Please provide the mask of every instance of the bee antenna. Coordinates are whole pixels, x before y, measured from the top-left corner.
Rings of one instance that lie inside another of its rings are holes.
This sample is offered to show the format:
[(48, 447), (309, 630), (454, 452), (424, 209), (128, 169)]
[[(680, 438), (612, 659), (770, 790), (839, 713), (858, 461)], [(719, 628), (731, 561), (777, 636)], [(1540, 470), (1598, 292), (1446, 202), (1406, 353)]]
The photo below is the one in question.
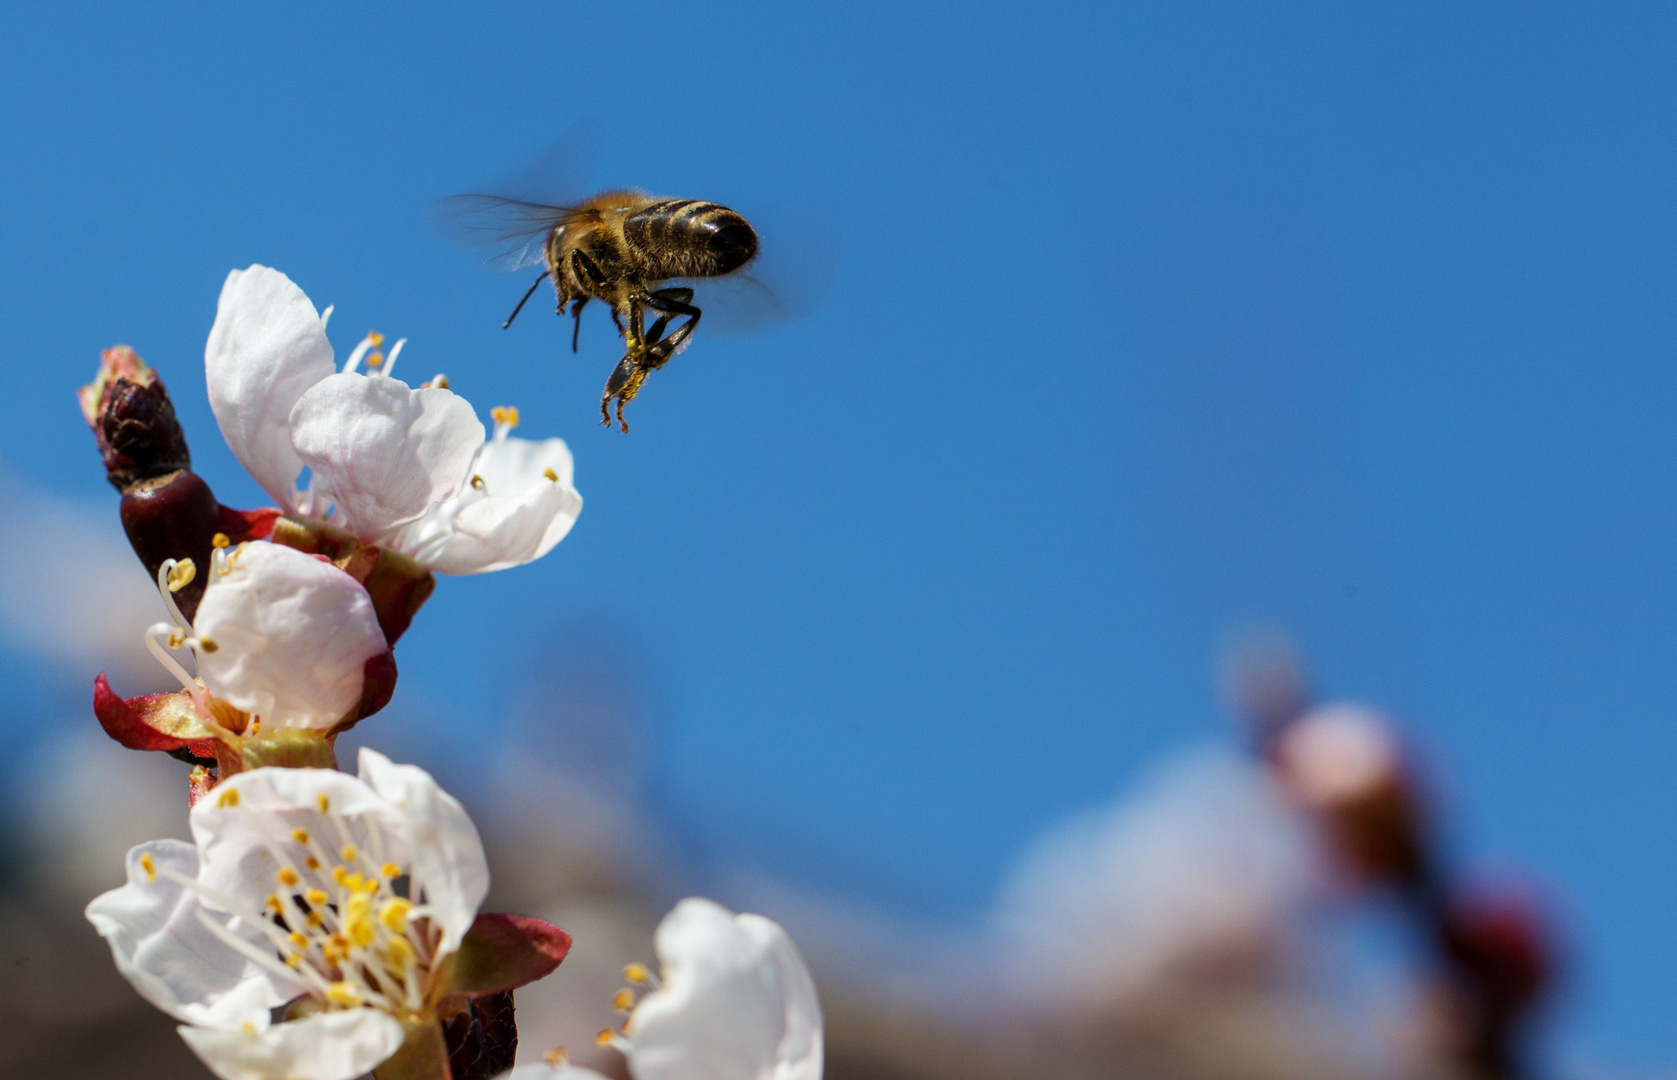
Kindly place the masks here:
[(550, 270), (544, 270), (540, 276), (533, 282), (511, 314), (503, 324), (503, 329), (507, 329), (516, 318), (541, 282), (549, 276)]

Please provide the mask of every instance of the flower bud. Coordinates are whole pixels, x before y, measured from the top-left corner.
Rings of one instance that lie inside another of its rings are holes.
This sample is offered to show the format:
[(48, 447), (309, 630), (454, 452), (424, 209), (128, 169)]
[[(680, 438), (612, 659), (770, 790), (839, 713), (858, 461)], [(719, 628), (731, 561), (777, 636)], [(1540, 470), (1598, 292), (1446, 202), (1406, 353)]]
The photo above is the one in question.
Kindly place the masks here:
[(134, 483), (190, 468), (190, 456), (183, 432), (163, 383), (128, 346), (116, 346), (104, 351), (95, 381), (81, 388), (78, 397), (84, 416), (93, 429), (109, 481), (120, 491), (127, 491)]
[(1403, 751), (1390, 725), (1375, 712), (1355, 705), (1333, 705), (1316, 708), (1280, 730), (1269, 746), (1270, 759), (1285, 789), (1297, 802), (1320, 817), (1347, 871), (1366, 882), (1414, 885), (1426, 880), (1429, 870), (1421, 808)]

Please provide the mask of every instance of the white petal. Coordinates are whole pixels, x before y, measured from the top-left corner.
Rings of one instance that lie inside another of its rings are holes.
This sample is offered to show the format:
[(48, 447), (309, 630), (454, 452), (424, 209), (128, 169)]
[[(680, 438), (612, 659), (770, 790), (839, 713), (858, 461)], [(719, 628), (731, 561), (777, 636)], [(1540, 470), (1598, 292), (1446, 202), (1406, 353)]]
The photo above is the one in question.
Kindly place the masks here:
[(500, 1075), (496, 1080), (607, 1080), (604, 1076), (596, 1071), (572, 1064), (567, 1061), (557, 1065), (541, 1063), (519, 1066), (509, 1072)]
[(485, 445), (471, 471), (482, 480), (481, 486), (466, 485), (459, 493), (402, 530), (393, 543), (435, 571), (452, 574), (471, 574), (499, 570), (527, 563), (548, 553), (570, 530), (582, 508), (582, 499), (572, 485), (573, 459), (564, 441), (556, 438), (539, 441), (510, 438)]
[[(351, 830), (351, 839), (379, 859), (405, 865), (413, 858), (406, 839), (406, 822), (402, 812), (360, 780), (335, 770), (269, 768), (233, 775), (216, 788), (217, 793), (237, 792), (236, 805), (227, 806), (220, 797), (200, 799), (189, 818), (202, 860), (201, 882), (251, 909), (260, 910), (265, 897), (275, 890), (276, 876), (282, 865), (272, 848), (300, 827), (335, 847), (339, 842), (335, 821), (319, 812), (320, 796), (325, 796), (331, 812)], [(300, 847), (287, 851), (295, 869), (307, 855)]]
[(178, 1029), (191, 1050), (222, 1080), (354, 1080), (383, 1062), (400, 1048), (404, 1033), (399, 1021), (370, 1007), (324, 1014), (274, 1025), (265, 1031), (221, 1031), (191, 1027)]
[(209, 583), (195, 617), (195, 633), (216, 643), (215, 651), (198, 650), (199, 674), (213, 694), (277, 727), (329, 728), (361, 700), (364, 661), (388, 649), (369, 596), (361, 585), (335, 566), (289, 547), (261, 541), (241, 544), (226, 575), (210, 568)]
[(206, 382), (211, 406), (230, 449), (279, 506), (290, 509), (291, 489), (304, 464), (292, 446), (288, 426), (292, 409), (305, 390), (334, 372), (333, 352), (315, 308), (304, 293), (281, 272), (255, 264), (245, 271), (232, 271), (225, 282), (206, 348)]
[[(196, 878), (199, 862), (193, 846), (172, 839), (138, 845), (127, 855), (128, 884), (97, 897), (86, 909), (87, 917), (110, 945), (117, 968), (149, 1002), (178, 1019), (197, 1025), (235, 1029), (246, 1023), (266, 1028), (270, 1010), (301, 991), (301, 984), (277, 986), (264, 970), (217, 937), (199, 922), (201, 907), (194, 892), (163, 874), (149, 881), (140, 857), (149, 854), (155, 868)], [(205, 912), (240, 937), (266, 951), (268, 944), (261, 932), (222, 913)]]
[(465, 484), (472, 459), (484, 440), (484, 428), (467, 402), (446, 389), (412, 389), (394, 378), (339, 374), (321, 380), (298, 400), (290, 415), (292, 442), (302, 462), (314, 470), (318, 486), (333, 497), (348, 529), (366, 541), (378, 541), (394, 529), (423, 515), (429, 507), (455, 494)]
[(412, 765), (397, 765), (375, 751), (363, 747), (359, 757), (360, 779), (401, 811), (412, 861), (412, 880), (424, 893), (423, 902), (432, 909), (432, 919), (443, 931), (438, 954), (452, 952), (471, 925), (488, 890), (489, 878), (486, 860), (478, 832), (461, 804), (441, 789), (428, 773)]
[(656, 948), (664, 973), (664, 987), (646, 997), (634, 1011), (628, 1055), (635, 1080), (820, 1080), (823, 1061), (823, 1023), (811, 978), (790, 939), (778, 925), (757, 915), (734, 915), (711, 901), (691, 897), (677, 905), (657, 929)]

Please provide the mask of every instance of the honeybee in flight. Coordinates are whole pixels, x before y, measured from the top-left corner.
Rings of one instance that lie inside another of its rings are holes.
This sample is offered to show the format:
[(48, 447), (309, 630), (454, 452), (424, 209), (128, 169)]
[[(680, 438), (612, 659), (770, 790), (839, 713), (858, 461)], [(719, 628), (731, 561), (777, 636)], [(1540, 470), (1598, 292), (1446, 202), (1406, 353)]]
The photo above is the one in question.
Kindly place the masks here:
[[(687, 345), (702, 316), (691, 287), (668, 285), (672, 281), (715, 278), (740, 272), (758, 253), (758, 236), (744, 216), (713, 202), (658, 197), (638, 190), (606, 191), (573, 205), (555, 205), (490, 194), (464, 194), (440, 200), (437, 208), (476, 243), (512, 244), (512, 252), (534, 254), (538, 242), (544, 269), (503, 325), (509, 327), (543, 280), (551, 279), (557, 295), (557, 313), (574, 318), (572, 348), (577, 350), (582, 310), (591, 299), (608, 305), (627, 350), (606, 382), (601, 402), (602, 422), (610, 426), (612, 401), (623, 433), (628, 431), (622, 408), (635, 397), (650, 372), (660, 368)], [(647, 311), (657, 315), (649, 327), (645, 322)]]

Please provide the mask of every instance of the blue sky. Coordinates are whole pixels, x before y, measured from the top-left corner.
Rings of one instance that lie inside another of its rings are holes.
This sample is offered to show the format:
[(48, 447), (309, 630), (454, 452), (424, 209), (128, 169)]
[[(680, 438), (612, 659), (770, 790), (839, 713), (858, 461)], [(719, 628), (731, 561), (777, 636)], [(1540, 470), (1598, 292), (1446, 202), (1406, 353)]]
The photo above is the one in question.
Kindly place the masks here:
[[(1676, 512), (1677, 270), (1676, 18), (1582, 4), (1243, 5), (899, 4), (582, 7), (514, 3), (486, 16), (445, 5), (14, 5), (0, 51), (0, 296), (10, 402), (0, 461), (37, 488), (114, 506), (70, 397), (108, 343), (129, 342), (161, 370), (179, 402), (200, 470), (233, 505), (261, 498), (219, 441), (202, 394), (202, 346), (226, 270), (260, 261), (290, 273), (333, 317), (340, 352), (368, 326), (408, 338), (407, 375), (441, 370), (478, 406), (518, 404), (527, 433), (568, 438), (587, 506), (575, 533), (540, 566), (443, 585), (400, 650), (412, 725), (368, 734), (391, 752), (492, 744), (529, 674), (575, 640), (612, 641), (653, 734), (649, 796), (695, 852), (758, 866), (909, 915), (957, 919), (984, 906), (1008, 862), (1044, 825), (1111, 793), (1168, 749), (1228, 733), (1212, 674), (1223, 646), (1250, 627), (1286, 626), (1308, 652), (1325, 692), (1377, 700), (1410, 720), (1439, 772), (1462, 858), (1528, 867), (1553, 884), (1579, 950), (1567, 1028), (1584, 1054), (1633, 1065), (1677, 1061), (1677, 835)], [(484, 271), (426, 231), (422, 204), (506, 169), (581, 118), (602, 125), (600, 181), (718, 200), (840, 242), (826, 303), (804, 322), (747, 338), (705, 337), (647, 384), (626, 437), (596, 426), (598, 390), (617, 355), (597, 310), (572, 358), (566, 325), (535, 306), (507, 333), (498, 328), (526, 281)], [(9, 740), (42, 708), (37, 668), (8, 656)]]

